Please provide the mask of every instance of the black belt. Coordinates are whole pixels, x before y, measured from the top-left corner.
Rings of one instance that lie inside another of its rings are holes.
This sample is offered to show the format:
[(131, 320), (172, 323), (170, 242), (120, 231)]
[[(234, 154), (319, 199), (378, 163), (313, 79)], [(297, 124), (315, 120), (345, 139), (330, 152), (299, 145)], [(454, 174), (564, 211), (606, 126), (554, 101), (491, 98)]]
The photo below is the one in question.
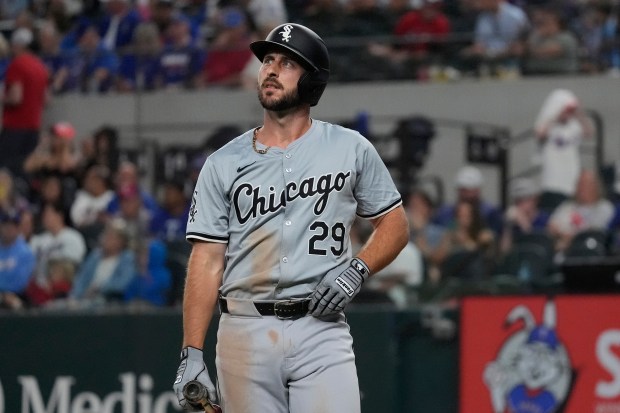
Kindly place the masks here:
[[(266, 316), (275, 316), (281, 319), (289, 319), (302, 317), (308, 314), (310, 299), (306, 299), (302, 300), (289, 300), (270, 302), (252, 302), (259, 314)], [(220, 296), (219, 301), (220, 309), (222, 313), (229, 313), (228, 306), (226, 299)]]

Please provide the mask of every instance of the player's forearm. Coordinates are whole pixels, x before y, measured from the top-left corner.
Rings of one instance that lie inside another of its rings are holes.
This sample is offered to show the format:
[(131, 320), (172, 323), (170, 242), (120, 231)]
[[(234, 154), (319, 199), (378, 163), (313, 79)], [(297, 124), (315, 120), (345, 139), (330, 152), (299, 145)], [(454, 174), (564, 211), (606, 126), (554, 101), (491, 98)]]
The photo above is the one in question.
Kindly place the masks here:
[(374, 230), (370, 237), (357, 256), (368, 265), (371, 274), (378, 272), (390, 263), (400, 252), (406, 245), (409, 239), (409, 227), (403, 207), (399, 207), (383, 216), (373, 221)]
[(218, 290), (221, 284), (224, 265), (224, 253), (226, 248), (224, 244), (201, 244), (193, 247), (188, 263), (188, 270), (184, 294), (183, 311), (183, 347), (190, 346), (201, 349), (204, 345), (204, 341), (208, 327), (211, 321), (218, 297)]

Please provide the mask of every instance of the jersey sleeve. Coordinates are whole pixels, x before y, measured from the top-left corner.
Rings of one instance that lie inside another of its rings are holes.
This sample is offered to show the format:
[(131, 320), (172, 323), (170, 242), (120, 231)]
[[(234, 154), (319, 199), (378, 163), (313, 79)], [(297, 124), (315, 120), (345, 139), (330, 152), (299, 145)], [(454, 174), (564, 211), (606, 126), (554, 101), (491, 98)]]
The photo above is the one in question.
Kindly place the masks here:
[(222, 181), (217, 172), (216, 166), (213, 161), (208, 157), (201, 171), (192, 196), (192, 200), (187, 223), (186, 239), (191, 242), (196, 241), (205, 241), (223, 243), (228, 243), (228, 228), (230, 204), (226, 196)]
[(357, 172), (358, 178), (355, 185), (354, 194), (358, 204), (356, 214), (362, 218), (369, 219), (378, 217), (394, 209), (402, 203), (401, 196), (397, 189), (387, 168), (374, 147), (370, 142), (364, 141), (359, 150), (361, 151), (357, 159)]

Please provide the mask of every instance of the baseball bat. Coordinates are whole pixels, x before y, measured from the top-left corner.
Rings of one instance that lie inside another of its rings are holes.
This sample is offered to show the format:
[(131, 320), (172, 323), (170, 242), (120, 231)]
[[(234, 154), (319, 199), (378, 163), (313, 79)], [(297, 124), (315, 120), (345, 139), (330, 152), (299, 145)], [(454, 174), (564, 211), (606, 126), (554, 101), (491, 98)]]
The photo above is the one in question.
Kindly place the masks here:
[(185, 384), (183, 388), (183, 394), (188, 403), (194, 406), (199, 406), (204, 409), (205, 413), (222, 413), (221, 407), (211, 402), (208, 397), (208, 392), (206, 387), (200, 382), (196, 380), (192, 380)]

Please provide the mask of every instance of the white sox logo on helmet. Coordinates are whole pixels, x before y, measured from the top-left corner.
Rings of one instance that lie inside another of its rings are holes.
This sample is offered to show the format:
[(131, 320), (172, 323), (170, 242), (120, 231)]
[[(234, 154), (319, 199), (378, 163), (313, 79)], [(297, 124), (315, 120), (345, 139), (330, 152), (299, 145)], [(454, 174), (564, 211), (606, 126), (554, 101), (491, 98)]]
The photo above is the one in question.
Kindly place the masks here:
[(293, 28), (293, 26), (291, 25), (286, 25), (283, 27), (283, 31), (282, 31), (278, 33), (282, 34), (282, 41), (289, 42), (289, 41), (291, 38), (291, 32)]

